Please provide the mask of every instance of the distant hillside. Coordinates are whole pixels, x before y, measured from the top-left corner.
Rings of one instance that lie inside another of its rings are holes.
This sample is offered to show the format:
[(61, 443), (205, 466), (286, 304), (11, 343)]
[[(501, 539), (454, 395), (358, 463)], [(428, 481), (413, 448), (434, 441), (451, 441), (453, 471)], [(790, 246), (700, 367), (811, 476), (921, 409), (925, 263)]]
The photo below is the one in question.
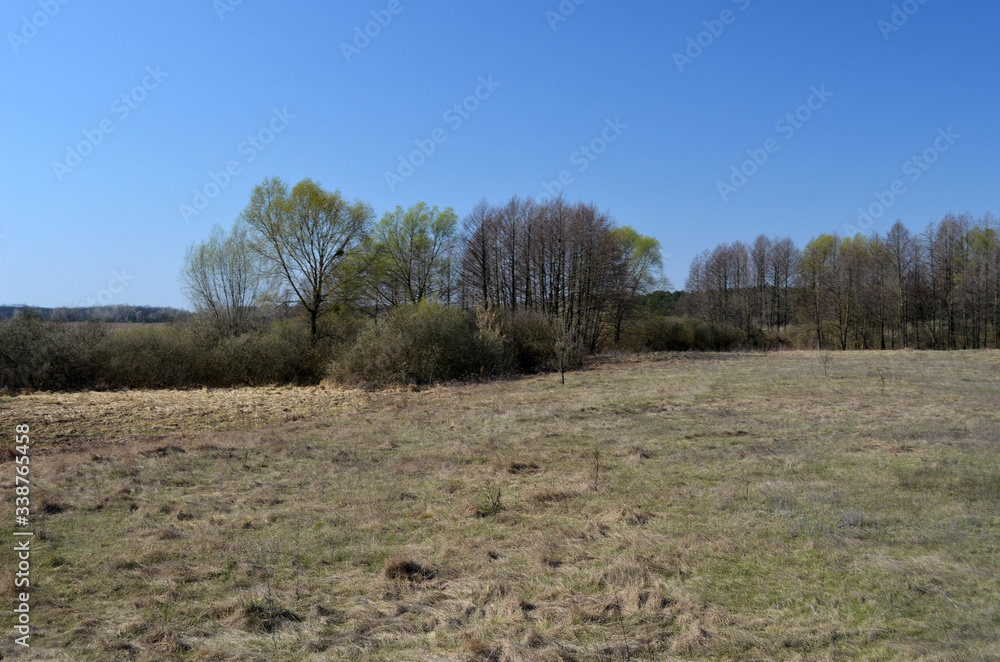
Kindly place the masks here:
[(0, 305), (0, 320), (12, 319), (18, 312), (31, 311), (47, 321), (79, 322), (93, 320), (115, 323), (163, 323), (177, 321), (191, 316), (190, 312), (170, 307), (121, 305), (88, 307), (73, 307), (46, 308), (21, 305)]

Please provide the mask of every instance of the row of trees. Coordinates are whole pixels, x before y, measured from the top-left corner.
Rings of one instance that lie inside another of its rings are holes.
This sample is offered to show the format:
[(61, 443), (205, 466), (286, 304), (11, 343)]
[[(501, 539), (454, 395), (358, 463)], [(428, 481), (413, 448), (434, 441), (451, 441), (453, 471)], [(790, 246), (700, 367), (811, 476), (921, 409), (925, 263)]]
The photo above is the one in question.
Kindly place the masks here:
[(492, 206), (481, 202), (466, 219), (460, 273), (460, 303), (466, 307), (481, 307), (485, 309), (527, 310), (558, 318), (592, 350), (603, 340), (619, 343), (623, 322), (632, 311), (637, 295), (652, 289), (661, 267), (660, 247), (655, 239), (642, 236), (630, 227), (616, 227), (614, 221), (591, 204), (568, 204), (562, 198), (543, 204), (514, 197), (504, 205)]
[(197, 311), (234, 337), (256, 328), (279, 307), (296, 307), (305, 313), (313, 340), (320, 340), (323, 317), (334, 311), (351, 311), (375, 318), (394, 308), (429, 301), (470, 310), (538, 313), (561, 322), (563, 329), (592, 350), (605, 340), (618, 341), (622, 326), (634, 309), (636, 297), (656, 283), (661, 263), (659, 243), (627, 227), (618, 227), (611, 217), (589, 204), (571, 204), (559, 199), (543, 204), (515, 197), (501, 206), (482, 202), (460, 223), (454, 211), (420, 204), (386, 213), (376, 222), (372, 207), (360, 201), (350, 202), (307, 178), (290, 188), (276, 177), (257, 186), (240, 218), (229, 232), (216, 228), (206, 242), (189, 247), (182, 276), (183, 289)]
[(822, 234), (799, 250), (789, 238), (772, 239), (762, 236), (749, 246), (741, 242), (724, 244), (702, 254), (693, 262), (686, 288), (685, 311), (702, 319), (742, 330), (748, 339), (761, 338), (795, 324), (808, 331), (812, 346), (845, 348), (920, 348), (953, 349), (1000, 347), (1000, 250), (995, 219), (988, 214), (979, 219), (949, 214), (938, 223), (932, 223), (921, 233), (913, 234), (899, 221), (884, 235), (844, 237)]
[(685, 291), (688, 295), (682, 310), (714, 324), (740, 329), (747, 337), (753, 338), (765, 330), (782, 330), (794, 321), (794, 299), (793, 294), (800, 253), (790, 238), (771, 239), (761, 235), (749, 246), (742, 242), (721, 245), (696, 257), (692, 264)]

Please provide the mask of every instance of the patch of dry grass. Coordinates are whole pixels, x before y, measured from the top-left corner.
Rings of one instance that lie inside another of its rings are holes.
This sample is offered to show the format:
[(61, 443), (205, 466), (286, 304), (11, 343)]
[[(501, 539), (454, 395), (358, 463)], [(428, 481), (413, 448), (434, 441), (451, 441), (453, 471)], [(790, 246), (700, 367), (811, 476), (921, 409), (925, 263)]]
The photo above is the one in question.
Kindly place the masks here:
[[(25, 420), (45, 429), (47, 435), (38, 442), (37, 453), (120, 444), (128, 445), (148, 439), (156, 439), (178, 433), (200, 433), (219, 430), (247, 430), (280, 423), (289, 423), (345, 410), (378, 397), (324, 385), (313, 387), (271, 387), (224, 389), (96, 391), (59, 393), (41, 392), (17, 396), (0, 396), (0, 424), (7, 428)], [(8, 460), (10, 450), (5, 448), (0, 460)]]
[[(834, 353), (825, 369), (819, 352), (759, 355), (663, 355), (601, 362), (559, 384), (558, 376), (380, 394), (320, 389), (42, 394), (0, 400), (4, 425), (29, 422), (40, 449), (33, 470), (38, 535), (32, 594), (36, 630), (31, 659), (114, 660), (539, 660), (816, 659), (991, 660), (1000, 648), (1000, 471), (997, 458), (1000, 353)], [(0, 647), (3, 657), (19, 655), (8, 638)], [(10, 494), (10, 461), (1, 468)], [(0, 558), (9, 581), (10, 556)]]

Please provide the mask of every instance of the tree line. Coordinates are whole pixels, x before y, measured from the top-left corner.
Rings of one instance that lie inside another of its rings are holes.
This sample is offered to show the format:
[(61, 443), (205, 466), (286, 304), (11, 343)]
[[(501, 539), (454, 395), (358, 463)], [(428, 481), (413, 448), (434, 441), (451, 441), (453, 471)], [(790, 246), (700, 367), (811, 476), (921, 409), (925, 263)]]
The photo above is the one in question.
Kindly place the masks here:
[(183, 290), (197, 311), (236, 337), (260, 324), (276, 306), (293, 306), (302, 310), (314, 339), (321, 340), (323, 318), (331, 314), (360, 314), (375, 319), (398, 307), (431, 302), (468, 311), (480, 310), (505, 315), (529, 312), (558, 322), (563, 330), (589, 349), (620, 340), (623, 326), (635, 309), (636, 297), (650, 290), (659, 278), (661, 259), (659, 242), (615, 221), (593, 204), (570, 203), (561, 198), (544, 203), (515, 197), (500, 205), (481, 202), (461, 222), (453, 210), (420, 203), (385, 213), (378, 221), (368, 203), (346, 200), (339, 191), (328, 191), (312, 180), (304, 180), (290, 188), (278, 178), (270, 178), (254, 189), (249, 203), (229, 232), (217, 227), (207, 241), (189, 247), (182, 276)]
[(697, 318), (740, 330), (749, 343), (782, 341), (801, 346), (847, 349), (896, 349), (900, 348), (965, 349), (1000, 347), (1000, 246), (995, 219), (988, 213), (981, 218), (950, 214), (914, 234), (898, 220), (886, 234), (846, 237), (824, 233), (798, 249), (790, 238), (759, 237), (750, 245), (741, 242), (725, 243), (701, 254), (693, 261), (685, 288), (684, 312)]
[[(799, 249), (791, 239), (761, 236), (751, 243), (723, 243), (694, 259), (684, 292), (660, 292), (660, 243), (620, 224), (595, 204), (513, 197), (503, 203), (480, 202), (462, 219), (451, 209), (420, 203), (376, 216), (371, 206), (305, 179), (292, 186), (272, 177), (257, 186), (231, 228), (214, 227), (208, 238), (187, 248), (180, 283), (195, 313), (119, 307), (84, 317), (19, 309), (0, 323), (0, 391), (256, 385), (282, 383), (314, 384), (324, 379), (376, 388), (384, 384), (487, 379), (506, 374), (565, 369), (580, 364), (587, 353), (603, 351), (725, 351), (738, 348), (949, 349), (1000, 347), (1000, 246), (993, 217), (948, 216), (915, 235), (898, 221), (885, 235), (820, 235)], [(163, 324), (108, 324), (141, 319)]]
[[(594, 205), (557, 199), (546, 203), (515, 197), (501, 204), (480, 203), (463, 219), (452, 210), (422, 203), (376, 215), (371, 206), (305, 179), (292, 186), (272, 177), (254, 188), (244, 209), (230, 228), (214, 227), (207, 238), (188, 247), (179, 281), (195, 312), (161, 324), (112, 325), (94, 318), (70, 323), (49, 320), (34, 310), (22, 310), (0, 324), (0, 391), (255, 385), (281, 383), (314, 384), (324, 379), (376, 388), (385, 384), (488, 379), (498, 376), (578, 366), (586, 353), (610, 347), (726, 349), (733, 339), (706, 329), (644, 324), (651, 316), (643, 297), (658, 281), (661, 260), (659, 242), (615, 221)], [(656, 300), (659, 311), (676, 305), (676, 295)]]

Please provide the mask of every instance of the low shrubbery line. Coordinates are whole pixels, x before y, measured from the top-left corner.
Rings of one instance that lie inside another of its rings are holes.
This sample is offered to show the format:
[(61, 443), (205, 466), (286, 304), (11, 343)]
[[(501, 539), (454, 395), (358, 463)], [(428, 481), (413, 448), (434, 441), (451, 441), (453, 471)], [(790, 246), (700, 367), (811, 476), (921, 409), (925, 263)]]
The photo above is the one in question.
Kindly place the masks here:
[[(167, 325), (110, 326), (99, 322), (73, 323), (47, 322), (27, 312), (0, 324), (0, 388), (6, 391), (257, 386), (269, 384), (315, 384), (326, 378), (347, 385), (378, 388), (395, 384), (424, 384), (442, 381), (474, 381), (581, 366), (586, 350), (574, 329), (566, 329), (559, 319), (532, 311), (471, 311), (430, 303), (399, 307), (374, 320), (345, 314), (326, 319), (321, 336), (313, 340), (309, 326), (300, 318), (271, 320), (235, 337), (198, 318)], [(744, 341), (737, 332), (682, 318), (647, 317), (634, 320), (623, 330), (618, 347), (627, 351), (722, 351), (737, 348)]]

